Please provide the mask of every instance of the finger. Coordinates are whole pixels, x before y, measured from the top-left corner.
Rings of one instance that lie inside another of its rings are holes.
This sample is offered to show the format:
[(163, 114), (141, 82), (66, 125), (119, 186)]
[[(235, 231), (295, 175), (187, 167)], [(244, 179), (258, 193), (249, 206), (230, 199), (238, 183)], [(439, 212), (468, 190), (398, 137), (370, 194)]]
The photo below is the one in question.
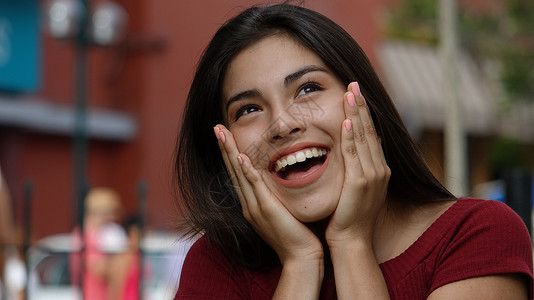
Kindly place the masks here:
[(369, 108), (367, 104), (363, 95), (361, 94), (359, 86), (357, 82), (349, 84), (349, 88), (355, 97), (355, 102), (358, 109), (358, 114), (360, 118), (361, 124), (366, 141), (372, 158), (375, 165), (385, 165), (385, 159), (381, 143), (379, 138), (371, 116)]
[(259, 206), (262, 211), (270, 211), (278, 206), (277, 205), (283, 206), (283, 204), (275, 199), (276, 199), (267, 186), (262, 175), (258, 170), (254, 168), (248, 156), (242, 153), (239, 156), (241, 160), (243, 173), (247, 180), (251, 184), (256, 198)]
[[(238, 186), (237, 179), (235, 172), (230, 162), (230, 161), (227, 150), (226, 149), (226, 136), (222, 131), (223, 125), (219, 125), (214, 127), (214, 132), (218, 141), (218, 145), (221, 152), (226, 169), (231, 181), (234, 188)], [(243, 195), (239, 189), (236, 189), (236, 194), (237, 192), (239, 198)]]
[(247, 180), (252, 186), (252, 190), (254, 193), (254, 197), (256, 198), (261, 210), (265, 207), (266, 202), (270, 202), (264, 200), (271, 197), (271, 193), (264, 183), (261, 175), (258, 170), (253, 167), (251, 162), (249, 158), (245, 154), (241, 153), (238, 157), (242, 167), (242, 171), (244, 175)]
[[(257, 219), (253, 216), (256, 224), (266, 226), (272, 227), (274, 223), (276, 228), (280, 228), (286, 230), (292, 230), (297, 228), (300, 223), (289, 211), (278, 198), (276, 198), (266, 184), (263, 175), (266, 173), (263, 173), (254, 168), (249, 158), (244, 153), (239, 155), (243, 169), (243, 173), (252, 186), (254, 194), (258, 204)], [(277, 235), (281, 233), (282, 232), (278, 232)]]
[(341, 148), (345, 166), (346, 177), (357, 178), (362, 176), (363, 172), (360, 160), (354, 139), (352, 119), (345, 119), (343, 123), (342, 128)]
[[(224, 145), (228, 156), (230, 167), (235, 175), (234, 180), (236, 189), (238, 189), (242, 196), (240, 199), (243, 210), (243, 214), (248, 221), (254, 223), (254, 219), (259, 215), (258, 199), (255, 194), (253, 187), (244, 174), (243, 159), (244, 154), (241, 154), (238, 149), (232, 133), (223, 126), (220, 130), (225, 139)], [(255, 170), (251, 163), (247, 168)]]
[(227, 148), (232, 146), (228, 145), (227, 136), (224, 132), (225, 127), (222, 125), (218, 125), (213, 128), (218, 141), (218, 144), (229, 176), (235, 191), (241, 203), (242, 208), (248, 210), (244, 195), (243, 194), (235, 169), (231, 163), (230, 157)]
[[(347, 149), (347, 154), (350, 154), (354, 157), (358, 157), (361, 167), (361, 172), (358, 172), (364, 174), (374, 170), (374, 162), (368, 145), (367, 138), (361, 118), (361, 109), (357, 103), (355, 95), (350, 91), (345, 94), (344, 108), (347, 119), (350, 120), (351, 129), (350, 132), (346, 126), (345, 130), (349, 131), (347, 133), (353, 135), (347, 137), (349, 140), (345, 139), (348, 143), (345, 144), (344, 148)], [(347, 121), (344, 125), (348, 125)]]

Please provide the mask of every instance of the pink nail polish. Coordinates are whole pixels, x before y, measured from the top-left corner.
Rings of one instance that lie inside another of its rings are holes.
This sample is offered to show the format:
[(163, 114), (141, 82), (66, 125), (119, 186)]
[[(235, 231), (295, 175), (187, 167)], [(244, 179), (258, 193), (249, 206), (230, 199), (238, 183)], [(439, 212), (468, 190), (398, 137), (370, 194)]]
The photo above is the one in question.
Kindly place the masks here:
[(219, 134), (220, 140), (223, 142), (221, 143), (225, 143), (226, 139), (224, 133), (221, 131), (219, 131)]
[(352, 127), (352, 123), (350, 119), (346, 119), (348, 120), (345, 120), (345, 128), (347, 131), (351, 131)]
[(356, 96), (360, 96), (361, 94), (360, 88), (358, 82), (354, 82), (352, 86), (352, 90), (353, 92)]
[(237, 157), (237, 159), (240, 165), (243, 165), (243, 160), (239, 154)]
[(348, 93), (347, 98), (347, 102), (349, 106), (354, 106), (356, 104), (354, 95), (351, 91), (351, 93)]
[(215, 126), (213, 129), (214, 131), (214, 133), (217, 139), (219, 139), (219, 131), (220, 131), (218, 127)]

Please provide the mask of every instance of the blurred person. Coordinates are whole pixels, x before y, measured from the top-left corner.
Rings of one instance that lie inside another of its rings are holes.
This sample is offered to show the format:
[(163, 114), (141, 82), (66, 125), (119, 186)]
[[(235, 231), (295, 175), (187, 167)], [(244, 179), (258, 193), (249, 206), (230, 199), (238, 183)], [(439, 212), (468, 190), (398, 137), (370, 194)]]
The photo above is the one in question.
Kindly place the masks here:
[(142, 233), (141, 220), (139, 216), (132, 216), (127, 218), (124, 225), (128, 238), (128, 245), (124, 252), (115, 255), (111, 262), (110, 287), (109, 299), (126, 300), (140, 300), (140, 286), (142, 273), (141, 270), (141, 260), (140, 245)]
[[(14, 227), (12, 214), (10, 193), (7, 185), (3, 177), (2, 171), (0, 165), (0, 244), (2, 248), (0, 252), (0, 270), (3, 270), (4, 264), (4, 246), (10, 245), (14, 243)], [(1, 280), (4, 274), (0, 273), (0, 278)]]
[(24, 263), (18, 251), (15, 235), (15, 226), (13, 220), (11, 204), (11, 199), (9, 189), (3, 177), (2, 170), (0, 166), (0, 300), (24, 299), (24, 288), (26, 280), (26, 273)]
[(187, 254), (175, 299), (527, 299), (532, 299), (532, 246), (525, 224), (509, 207), (497, 201), (455, 197), (432, 174), (364, 52), (348, 33), (327, 17), (300, 6), (281, 4), (250, 7), (222, 25), (203, 52), (188, 95), (175, 157), (176, 188), (180, 193), (180, 206), (191, 236), (198, 238)]
[(72, 274), (74, 283), (79, 283), (80, 273), (83, 269), (83, 280), (82, 284), (83, 294), (83, 299), (88, 300), (117, 300), (109, 297), (109, 285), (112, 280), (113, 269), (111, 269), (113, 257), (126, 249), (127, 243), (127, 238), (123, 229), (119, 224), (122, 208), (121, 198), (117, 192), (111, 188), (101, 187), (97, 187), (90, 190), (85, 200), (85, 212), (84, 216), (83, 243), (81, 239), (81, 229), (75, 228), (75, 248), (80, 249), (81, 256), (85, 258), (82, 265), (79, 253), (73, 255)]
[(6, 293), (4, 286), (4, 271), (6, 251), (7, 247), (14, 243), (12, 237), (14, 229), (12, 218), (11, 201), (9, 191), (3, 177), (2, 171), (0, 166), (0, 299), (4, 299), (3, 295)]

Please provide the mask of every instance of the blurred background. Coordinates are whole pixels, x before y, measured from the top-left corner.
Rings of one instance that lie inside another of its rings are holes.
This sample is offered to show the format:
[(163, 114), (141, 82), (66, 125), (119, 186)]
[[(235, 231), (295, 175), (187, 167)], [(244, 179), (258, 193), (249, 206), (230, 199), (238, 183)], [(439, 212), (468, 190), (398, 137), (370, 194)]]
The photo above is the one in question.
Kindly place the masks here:
[[(0, 0), (0, 166), (3, 190), (8, 194), (0, 204), (0, 226), (3, 250), (14, 244), (22, 261), (26, 261), (28, 251), (48, 238), (83, 228), (84, 198), (93, 187), (110, 187), (120, 195), (122, 224), (126, 216), (140, 215), (143, 232), (158, 232), (173, 240), (178, 214), (174, 208), (174, 192), (171, 186), (172, 156), (183, 107), (198, 59), (215, 31), (226, 20), (257, 1), (235, 0), (136, 0)], [(352, 35), (368, 55), (378, 72), (410, 131), (418, 141), (433, 172), (459, 196), (471, 195), (505, 201), (513, 205), (530, 228), (532, 203), (532, 173), (534, 162), (534, 2), (526, 0), (294, 0), (333, 19)], [(188, 245), (179, 245), (171, 250), (178, 265)], [(177, 280), (176, 275), (162, 280)]]

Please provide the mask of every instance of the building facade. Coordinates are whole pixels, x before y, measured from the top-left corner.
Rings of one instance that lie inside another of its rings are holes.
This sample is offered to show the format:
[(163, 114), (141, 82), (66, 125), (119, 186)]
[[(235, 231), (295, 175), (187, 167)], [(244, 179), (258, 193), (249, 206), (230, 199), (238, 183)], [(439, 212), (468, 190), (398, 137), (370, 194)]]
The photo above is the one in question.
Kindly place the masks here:
[[(74, 160), (74, 139), (75, 107), (82, 84), (86, 82), (87, 120), (88, 132), (86, 174), (87, 186), (108, 186), (117, 189), (122, 197), (126, 213), (133, 213), (139, 209), (139, 182), (146, 185), (146, 222), (150, 227), (169, 228), (179, 217), (173, 205), (174, 197), (171, 184), (172, 158), (182, 110), (197, 61), (212, 35), (225, 20), (258, 1), (241, 0), (117, 1), (127, 10), (129, 22), (126, 37), (119, 45), (111, 47), (87, 46), (87, 70), (80, 76), (77, 64), (79, 49), (74, 40), (59, 40), (51, 37), (43, 27), (43, 22), (35, 22), (37, 57), (37, 83), (31, 88), (22, 89), (0, 88), (0, 165), (12, 193), (14, 216), (19, 227), (29, 220), (31, 236), (35, 239), (52, 234), (71, 230), (77, 223)], [(361, 1), (356, 5), (351, 0), (305, 0), (305, 6), (319, 11), (337, 22), (353, 35), (376, 65), (375, 48), (379, 39), (380, 15), (385, 1)], [(33, 0), (12, 1), (22, 4), (23, 8), (31, 7), (42, 16), (48, 2)], [(90, 0), (89, 4), (92, 8), (103, 1)]]

